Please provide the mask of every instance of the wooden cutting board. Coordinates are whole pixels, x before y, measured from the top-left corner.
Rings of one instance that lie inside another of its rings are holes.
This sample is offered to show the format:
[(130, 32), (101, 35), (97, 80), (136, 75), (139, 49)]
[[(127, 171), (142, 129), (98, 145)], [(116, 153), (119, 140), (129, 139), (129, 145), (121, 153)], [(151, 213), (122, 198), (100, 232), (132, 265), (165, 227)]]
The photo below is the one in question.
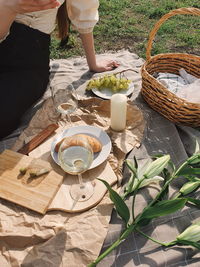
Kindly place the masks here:
[(90, 198), (85, 201), (77, 201), (72, 198), (70, 194), (70, 188), (72, 184), (77, 184), (78, 180), (77, 176), (66, 174), (63, 183), (59, 189), (55, 197), (49, 206), (47, 210), (61, 210), (70, 213), (82, 212), (87, 210), (97, 205), (103, 198), (107, 191), (106, 186), (97, 178), (107, 181), (108, 184), (113, 185), (117, 182), (117, 177), (111, 167), (108, 161), (106, 161), (99, 166), (95, 168), (90, 170), (83, 174), (83, 182), (90, 181), (94, 184), (94, 193)]
[[(47, 210), (52, 201), (61, 185), (63, 181), (63, 175), (58, 174), (54, 171), (49, 163), (45, 161), (40, 159), (36, 159), (10, 150), (5, 150), (0, 156), (0, 197), (30, 209), (38, 212), (44, 214)], [(31, 178), (28, 171), (24, 174), (20, 174), (20, 169), (25, 167), (34, 168), (38, 170), (46, 168), (51, 170), (49, 172), (40, 176), (35, 178)]]

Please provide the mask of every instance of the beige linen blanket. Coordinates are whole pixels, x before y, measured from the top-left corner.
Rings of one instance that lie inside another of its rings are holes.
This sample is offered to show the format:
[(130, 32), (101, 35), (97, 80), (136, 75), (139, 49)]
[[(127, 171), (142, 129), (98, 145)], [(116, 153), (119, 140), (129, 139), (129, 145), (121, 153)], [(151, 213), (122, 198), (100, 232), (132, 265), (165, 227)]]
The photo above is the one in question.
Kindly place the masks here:
[[(70, 214), (59, 211), (50, 211), (44, 216), (38, 214), (32, 211), (1, 199), (0, 202), (1, 234), (0, 241), (1, 252), (0, 259), (0, 266), (5, 267), (31, 266), (40, 267), (49, 266), (56, 267), (60, 266), (67, 267), (80, 267), (85, 266), (97, 257), (100, 251), (107, 232), (110, 218), (113, 206), (107, 194), (100, 203), (95, 207), (85, 212), (78, 214)], [(72, 83), (79, 93), (83, 95), (87, 81), (93, 76), (88, 70), (85, 58), (76, 58), (61, 60), (56, 60), (51, 62), (51, 83), (63, 80), (69, 83)], [(37, 112), (31, 121), (28, 128), (24, 130), (12, 149), (16, 150), (31, 139), (43, 128), (56, 119), (50, 108), (51, 103), (50, 96), (50, 90), (47, 91), (43, 99), (44, 103), (42, 108)], [(134, 69), (137, 72), (129, 74), (135, 85), (136, 90), (140, 87), (141, 80), (140, 73), (140, 68), (144, 61), (137, 56), (126, 51), (120, 51), (117, 53), (108, 53), (97, 56), (100, 58), (116, 58), (120, 64), (118, 71), (128, 68)], [(135, 140), (129, 148), (124, 151), (124, 155), (141, 142), (144, 125), (140, 128), (136, 122), (135, 127), (134, 135)], [(116, 137), (116, 144), (120, 145), (120, 138)]]

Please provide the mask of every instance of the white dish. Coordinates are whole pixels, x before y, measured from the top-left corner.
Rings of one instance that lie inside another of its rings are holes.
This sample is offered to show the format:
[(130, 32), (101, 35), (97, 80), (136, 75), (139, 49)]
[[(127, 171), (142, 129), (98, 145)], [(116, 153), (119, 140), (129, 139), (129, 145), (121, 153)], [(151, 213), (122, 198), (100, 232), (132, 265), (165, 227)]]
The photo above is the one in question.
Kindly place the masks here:
[(99, 90), (95, 88), (92, 89), (92, 91), (95, 95), (100, 97), (104, 99), (111, 99), (112, 95), (118, 93), (123, 94), (127, 96), (128, 96), (133, 93), (134, 88), (134, 84), (132, 83), (128, 86), (130, 87), (126, 90), (120, 90), (120, 91), (115, 93), (108, 89), (107, 88)]
[(51, 148), (51, 155), (54, 161), (59, 165), (58, 157), (58, 153), (54, 150), (56, 145), (62, 138), (74, 135), (75, 134), (86, 134), (96, 138), (101, 142), (102, 146), (102, 150), (98, 153), (94, 153), (94, 159), (89, 169), (95, 168), (96, 167), (105, 161), (109, 155), (111, 150), (111, 141), (109, 137), (106, 132), (101, 129), (97, 127), (91, 126), (76, 126), (65, 130), (60, 134), (56, 136), (56, 137), (52, 143)]

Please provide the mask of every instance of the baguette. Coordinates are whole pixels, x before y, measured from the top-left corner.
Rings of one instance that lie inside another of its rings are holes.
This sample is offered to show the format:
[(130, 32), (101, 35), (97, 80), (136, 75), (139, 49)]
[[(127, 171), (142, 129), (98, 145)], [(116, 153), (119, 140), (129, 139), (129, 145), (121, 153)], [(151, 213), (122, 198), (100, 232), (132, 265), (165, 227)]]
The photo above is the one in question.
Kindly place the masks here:
[[(78, 134), (71, 136), (72, 137), (68, 145), (69, 146), (77, 145), (81, 145), (81, 140), (77, 142), (77, 140), (73, 139), (73, 136), (83, 137), (84, 138), (86, 137), (94, 153), (99, 152), (101, 151), (102, 147), (102, 146), (101, 142), (97, 139), (88, 135), (84, 134)], [(58, 142), (55, 147), (55, 152), (59, 153), (58, 152), (59, 148), (61, 144), (64, 140), (66, 138), (64, 138)]]

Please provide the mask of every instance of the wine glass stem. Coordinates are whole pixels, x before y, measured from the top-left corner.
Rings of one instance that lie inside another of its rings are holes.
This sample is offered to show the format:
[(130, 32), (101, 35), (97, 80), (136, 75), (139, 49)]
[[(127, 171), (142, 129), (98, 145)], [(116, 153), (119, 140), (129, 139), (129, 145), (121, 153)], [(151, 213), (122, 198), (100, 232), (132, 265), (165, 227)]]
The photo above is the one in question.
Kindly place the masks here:
[(79, 184), (80, 184), (80, 188), (83, 188), (84, 187), (83, 182), (82, 175), (80, 174), (78, 174)]

